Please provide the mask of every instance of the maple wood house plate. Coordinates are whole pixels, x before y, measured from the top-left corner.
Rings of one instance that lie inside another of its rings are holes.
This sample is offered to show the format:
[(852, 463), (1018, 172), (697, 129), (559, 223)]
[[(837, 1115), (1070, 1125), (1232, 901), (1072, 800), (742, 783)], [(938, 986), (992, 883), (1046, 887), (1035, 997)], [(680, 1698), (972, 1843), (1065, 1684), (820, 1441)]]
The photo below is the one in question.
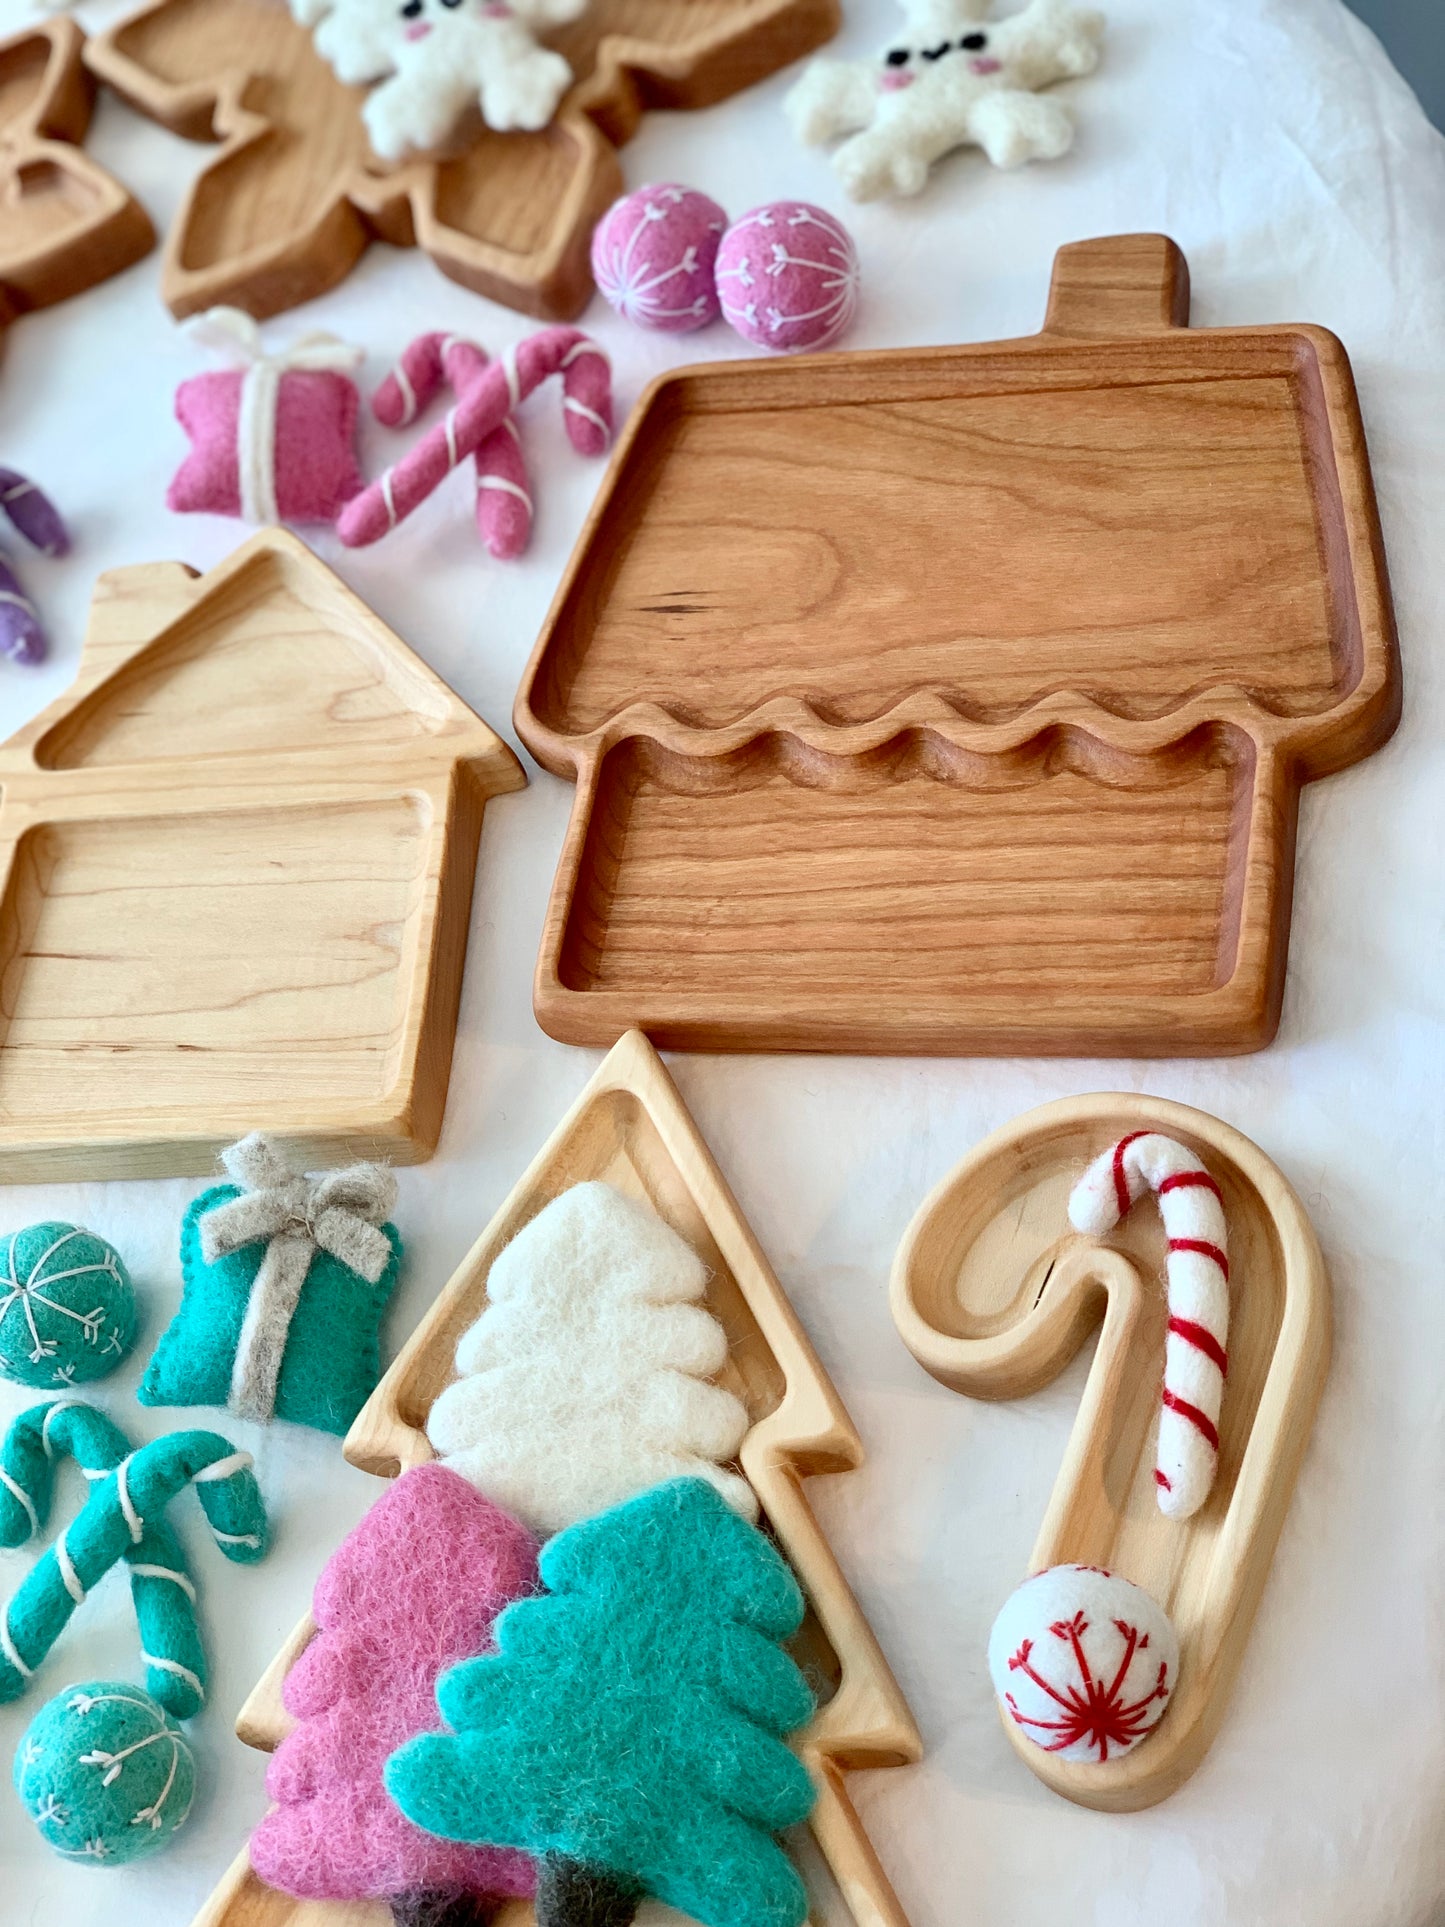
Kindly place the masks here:
[(532, 753), (579, 790), (547, 916), (534, 996), (542, 1027), (571, 1043), (605, 1043), (635, 1023), (663, 1046), (709, 1049), (1166, 1055), (1251, 1051), (1275, 1034), (1286, 968), (1298, 789), (1383, 744), (1400, 712), (1399, 666), (1371, 479), (1349, 362), (1335, 337), (1310, 325), (1190, 330), (1184, 257), (1164, 236), (1125, 236), (1060, 251), (1042, 333), (980, 346), (840, 354), (684, 369), (655, 382), (633, 415), (522, 680), (514, 721)]
[(0, 1178), (11, 1181), (210, 1172), (221, 1147), (260, 1124), (286, 1143), (306, 1168), (364, 1154), (412, 1162), (431, 1154), (441, 1127), (466, 944), (475, 860), (485, 801), (526, 781), (513, 752), (293, 536), (275, 528), (258, 534), (204, 576), (179, 564), (142, 565), (101, 576), (74, 687), (0, 747)]

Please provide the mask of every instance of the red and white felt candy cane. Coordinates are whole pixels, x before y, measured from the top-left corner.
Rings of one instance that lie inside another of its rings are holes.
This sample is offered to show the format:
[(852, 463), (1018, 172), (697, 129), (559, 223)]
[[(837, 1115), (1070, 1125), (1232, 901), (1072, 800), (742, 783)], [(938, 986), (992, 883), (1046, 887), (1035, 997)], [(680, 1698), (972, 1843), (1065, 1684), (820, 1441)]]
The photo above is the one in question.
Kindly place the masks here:
[(1069, 1220), (1078, 1231), (1098, 1236), (1112, 1229), (1147, 1189), (1157, 1197), (1168, 1240), (1167, 1281), (1169, 1315), (1156, 1474), (1159, 1508), (1171, 1518), (1188, 1518), (1205, 1502), (1214, 1480), (1219, 1446), (1218, 1424), (1227, 1368), (1226, 1347), (1229, 1315), (1227, 1233), (1219, 1186), (1194, 1153), (1177, 1141), (1156, 1132), (1140, 1131), (1123, 1137), (1091, 1165), (1069, 1198)]
[[(363, 546), (379, 539), (415, 509), (462, 459), (479, 456), (479, 525), (490, 544), (499, 539), (512, 554), (519, 527), (524, 542), (532, 510), (519, 445), (507, 424), (522, 400), (554, 373), (562, 376), (564, 419), (569, 439), (580, 454), (601, 454), (609, 444), (612, 421), (610, 367), (604, 352), (579, 330), (558, 326), (541, 331), (490, 362), (473, 345), (430, 334), (413, 343), (372, 404), (382, 420), (409, 421), (445, 378), (461, 390), (448, 414), (410, 452), (347, 505), (337, 522), (338, 532), (347, 546)], [(485, 499), (493, 495), (517, 502), (516, 512)]]

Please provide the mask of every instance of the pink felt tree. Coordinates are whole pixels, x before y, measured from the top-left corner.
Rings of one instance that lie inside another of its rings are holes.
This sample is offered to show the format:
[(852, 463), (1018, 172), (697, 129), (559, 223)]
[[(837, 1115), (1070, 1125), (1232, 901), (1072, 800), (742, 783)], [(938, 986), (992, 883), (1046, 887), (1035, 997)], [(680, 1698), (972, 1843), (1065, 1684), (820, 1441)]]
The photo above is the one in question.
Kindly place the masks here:
[(276, 1751), (266, 1778), (274, 1806), (252, 1836), (253, 1869), (269, 1885), (305, 1899), (387, 1899), (400, 1926), (486, 1920), (503, 1898), (531, 1896), (535, 1879), (530, 1860), (516, 1852), (447, 1841), (424, 1832), (405, 1818), (384, 1790), (381, 1771), (389, 1755), (407, 1739), (442, 1727), (434, 1692), (438, 1676), (456, 1662), (492, 1650), (492, 1622), (507, 1603), (537, 1589), (537, 1546), (532, 1535), (453, 1470), (426, 1464), (398, 1478), (338, 1549), (316, 1584), (313, 1607), (319, 1632), (285, 1680), (284, 1704), (300, 1723)]

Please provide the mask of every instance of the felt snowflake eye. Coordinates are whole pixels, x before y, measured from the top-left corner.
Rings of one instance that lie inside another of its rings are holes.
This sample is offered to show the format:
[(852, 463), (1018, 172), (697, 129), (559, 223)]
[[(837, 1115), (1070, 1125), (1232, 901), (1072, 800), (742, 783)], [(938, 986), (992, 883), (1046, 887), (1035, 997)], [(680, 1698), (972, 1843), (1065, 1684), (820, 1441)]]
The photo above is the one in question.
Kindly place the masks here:
[(400, 12), (403, 18), (412, 19), (419, 17), (423, 10), (424, 0), (404, 0), (404, 4), (400, 7)]
[(891, 67), (896, 68), (906, 65), (910, 57), (910, 50), (903, 48), (893, 48), (886, 54), (886, 64)]
[(972, 32), (962, 37), (959, 43), (960, 49), (970, 52), (976, 52), (984, 50), (988, 43), (988, 36), (982, 32)]
[(951, 50), (952, 42), (944, 41), (934, 48), (922, 50), (922, 57), (931, 62), (936, 61)]
[(462, 0), (441, 0), (441, 4), (448, 9), (454, 9), (462, 4)]

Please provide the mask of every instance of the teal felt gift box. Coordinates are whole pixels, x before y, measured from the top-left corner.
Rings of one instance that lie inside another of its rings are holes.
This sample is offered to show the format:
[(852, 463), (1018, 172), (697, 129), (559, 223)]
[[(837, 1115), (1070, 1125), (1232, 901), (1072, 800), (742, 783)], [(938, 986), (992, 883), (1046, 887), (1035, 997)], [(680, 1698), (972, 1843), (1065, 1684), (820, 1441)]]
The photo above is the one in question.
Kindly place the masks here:
[(217, 1405), (262, 1422), (277, 1417), (339, 1435), (346, 1432), (381, 1376), (380, 1326), (398, 1278), (403, 1244), (394, 1224), (383, 1221), (395, 1198), (395, 1179), (382, 1168), (364, 1165), (312, 1180), (293, 1174), (266, 1139), (255, 1133), (225, 1154), (226, 1169), (241, 1182), (215, 1185), (192, 1202), (183, 1221), (181, 1238), (182, 1302), (147, 1367), (137, 1398), (148, 1406)]

